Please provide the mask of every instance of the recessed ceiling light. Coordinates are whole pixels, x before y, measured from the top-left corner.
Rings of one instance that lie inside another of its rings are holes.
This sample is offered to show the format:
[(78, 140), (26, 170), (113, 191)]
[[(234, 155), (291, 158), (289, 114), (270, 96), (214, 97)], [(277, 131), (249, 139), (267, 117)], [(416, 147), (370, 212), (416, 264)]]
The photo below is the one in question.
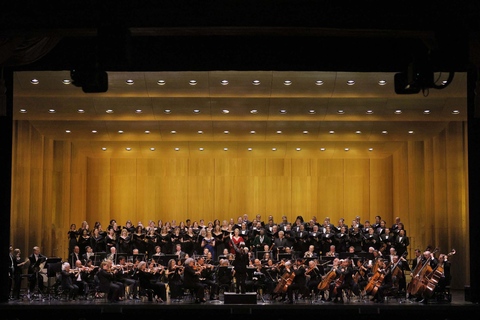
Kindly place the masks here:
[(106, 151), (108, 149), (105, 147), (100, 148), (104, 151)]
[(221, 113), (227, 114), (231, 111), (225, 109), (221, 111), (223, 112)]
[(413, 130), (409, 130), (408, 133), (410, 134), (414, 134), (414, 131)]
[(39, 80), (37, 79), (31, 79), (31, 81), (30, 82), (35, 85), (38, 84), (39, 84)]
[(320, 148), (320, 151), (325, 151), (327, 149), (325, 148)]
[(386, 85), (387, 81), (385, 80), (380, 80), (379, 79), (378, 84), (382, 86), (385, 85)]
[(134, 80), (130, 79), (129, 79), (127, 80), (126, 81), (127, 85), (133, 85), (134, 84)]
[(77, 113), (85, 113), (85, 110), (81, 109), (79, 109), (78, 108)]
[(114, 111), (110, 109), (106, 110), (106, 114), (107, 113), (111, 114), (114, 113)]
[(128, 151), (131, 151), (131, 148), (130, 147), (126, 147), (127, 152)]
[(346, 112), (343, 110), (337, 110), (337, 113), (339, 114), (343, 114)]
[(201, 147), (200, 146), (199, 151), (203, 151), (205, 149)]
[(159, 85), (165, 85), (166, 84), (165, 80), (158, 80), (157, 83)]
[(195, 109), (194, 108), (193, 113), (198, 114), (200, 113), (200, 110), (199, 109)]
[(196, 132), (198, 132), (198, 134), (203, 134), (203, 132), (204, 131), (200, 130)]
[(277, 149), (276, 148), (272, 148), (272, 151), (276, 151)]
[(25, 109), (20, 109), (19, 112), (22, 113), (27, 113), (27, 110)]
[(252, 84), (253, 82), (253, 85), (260, 85), (261, 81), (260, 83), (260, 80), (253, 80)]
[(254, 109), (250, 111), (250, 113), (255, 114), (259, 113), (258, 112), (258, 110)]
[(190, 80), (189, 82), (190, 86), (191, 84), (192, 86), (197, 84), (197, 81), (195, 80)]
[(346, 148), (343, 150), (348, 151), (349, 151), (349, 148)]
[(284, 85), (288, 85), (287, 86), (292, 84), (292, 81), (288, 80), (285, 80), (284, 83)]
[(171, 134), (176, 134), (177, 133), (174, 129), (173, 131), (172, 129)]
[(229, 132), (230, 131), (226, 130), (225, 129), (224, 134), (229, 134)]
[(332, 130), (328, 132), (331, 134), (334, 134), (336, 132)]
[(151, 131), (147, 130), (143, 132), (146, 134), (150, 134), (150, 132)]
[(301, 148), (296, 148), (296, 151), (301, 151)]
[(71, 131), (69, 130), (64, 131), (67, 133), (71, 133)]
[(384, 130), (383, 129), (382, 134), (388, 134), (388, 131)]
[(177, 147), (176, 146), (175, 151), (179, 151), (181, 149)]
[(150, 148), (151, 151), (155, 151), (155, 148), (151, 147), (153, 148)]
[(447, 80), (443, 80), (442, 83), (444, 85), (446, 85), (448, 81)]
[(304, 129), (303, 134), (308, 134), (309, 133), (306, 129), (305, 131)]
[(394, 113), (397, 114), (401, 114), (402, 112), (402, 110), (398, 109), (399, 110), (395, 110)]
[(252, 134), (255, 134), (257, 132), (253, 130), (249, 132)]
[(278, 134), (281, 134), (282, 132), (283, 131), (279, 130), (275, 132)]
[(351, 85), (350, 86), (355, 84), (355, 81), (353, 80), (348, 80), (347, 83), (347, 85)]
[(67, 79), (65, 79), (61, 82), (66, 85), (67, 85), (71, 84), (71, 80)]
[(317, 85), (322, 85), (325, 83), (321, 80), (318, 80), (314, 83)]
[(119, 134), (123, 134), (125, 132), (121, 130), (118, 131)]
[(136, 112), (134, 113), (139, 113), (137, 114), (144, 112), (140, 109), (138, 109), (134, 111)]
[(366, 114), (373, 114), (374, 113), (373, 110), (368, 110), (367, 109)]
[(431, 110), (424, 110), (423, 113), (426, 114), (431, 114)]
[(361, 134), (361, 132), (362, 131), (358, 130), (354, 132), (357, 134)]
[(372, 151), (373, 151), (373, 148), (370, 148), (367, 150)]
[(228, 151), (228, 148), (223, 148), (224, 151)]
[(54, 109), (49, 109), (48, 112), (51, 113), (56, 113), (56, 110)]
[(315, 114), (316, 112), (316, 111), (312, 109), (313, 110), (309, 110), (309, 114)]
[(286, 114), (288, 112), (284, 109), (282, 109), (278, 111), (282, 114)]
[(94, 134), (98, 133), (97, 132), (97, 130), (92, 130), (91, 132)]
[(248, 151), (252, 151), (254, 149), (251, 148), (247, 148)]
[(461, 112), (458, 110), (454, 110), (453, 109), (452, 114), (458, 114)]
[(229, 83), (229, 81), (227, 80), (222, 80), (221, 83), (223, 85), (228, 85)]

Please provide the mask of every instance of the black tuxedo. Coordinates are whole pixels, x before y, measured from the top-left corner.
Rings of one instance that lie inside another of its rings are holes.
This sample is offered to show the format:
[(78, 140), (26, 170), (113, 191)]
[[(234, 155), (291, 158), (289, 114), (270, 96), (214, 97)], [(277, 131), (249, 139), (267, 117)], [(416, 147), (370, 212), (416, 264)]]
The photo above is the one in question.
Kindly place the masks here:
[[(28, 269), (28, 274), (31, 274), (29, 278), (30, 280), (30, 291), (33, 291), (38, 280), (38, 286), (41, 291), (44, 287), (43, 282), (43, 278), (39, 273), (38, 278), (36, 278), (35, 269), (35, 265), (37, 261), (34, 254), (30, 254), (29, 259), (30, 263)], [(47, 257), (40, 254), (38, 256), (38, 260), (45, 259)]]
[(72, 278), (72, 274), (69, 273), (64, 270), (61, 273), (61, 286), (64, 291), (68, 292), (70, 297), (74, 299), (78, 293), (79, 287), (73, 284)]
[(204, 293), (206, 285), (202, 284), (199, 279), (199, 277), (196, 273), (196, 272), (191, 266), (187, 265), (184, 269), (184, 287), (187, 289), (191, 289), (195, 290), (196, 294), (196, 300), (200, 300), (204, 299)]
[(75, 267), (76, 263), (77, 260), (81, 260), (82, 262), (82, 257), (79, 252), (77, 255), (74, 251), (70, 256), (69, 261), (70, 265), (72, 268)]
[(113, 274), (109, 273), (103, 269), (100, 269), (100, 270), (97, 274), (98, 279), (100, 283), (100, 290), (105, 293), (108, 294), (108, 298), (111, 302), (119, 300), (119, 296), (122, 294), (123, 290), (123, 285), (118, 284), (113, 282), (114, 278)]

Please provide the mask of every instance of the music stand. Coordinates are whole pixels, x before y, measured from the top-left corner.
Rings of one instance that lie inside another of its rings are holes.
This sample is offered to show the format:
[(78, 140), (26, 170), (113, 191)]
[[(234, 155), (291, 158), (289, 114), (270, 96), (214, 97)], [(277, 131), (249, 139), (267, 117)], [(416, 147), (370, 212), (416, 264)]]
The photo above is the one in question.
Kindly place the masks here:
[[(35, 286), (33, 296), (36, 292), (38, 295), (38, 299), (44, 301), (44, 300), (42, 297), (42, 293), (39, 288), (39, 280), (40, 282), (39, 276), (41, 271), (40, 269), (40, 265), (46, 263), (47, 258), (45, 257), (40, 257), (36, 262), (33, 267), (34, 272), (35, 276)], [(42, 280), (43, 282), (43, 278), (42, 276)]]
[(47, 274), (48, 280), (47, 282), (48, 300), (52, 300), (50, 285), (50, 278), (54, 277), (56, 279), (57, 274), (61, 272), (62, 270), (62, 263), (61, 258), (55, 257), (53, 258), (49, 258), (46, 265), (47, 267)]
[(287, 260), (291, 260), (292, 258), (292, 253), (281, 253), (277, 256), (279, 256), (278, 261), (280, 261), (284, 259)]
[(97, 252), (99, 253), (94, 253), (93, 265), (96, 266), (100, 266), (101, 262), (104, 261), (107, 255), (107, 253), (105, 252)]
[(262, 258), (260, 259), (263, 259), (264, 254), (268, 252), (269, 254), (270, 252), (270, 258), (272, 258), (271, 253), (271, 251), (257, 251), (256, 254), (256, 258), (258, 259)]
[(133, 257), (133, 260), (134, 262), (138, 260), (141, 261), (145, 261), (145, 254), (141, 253), (139, 254), (135, 254), (131, 257)]

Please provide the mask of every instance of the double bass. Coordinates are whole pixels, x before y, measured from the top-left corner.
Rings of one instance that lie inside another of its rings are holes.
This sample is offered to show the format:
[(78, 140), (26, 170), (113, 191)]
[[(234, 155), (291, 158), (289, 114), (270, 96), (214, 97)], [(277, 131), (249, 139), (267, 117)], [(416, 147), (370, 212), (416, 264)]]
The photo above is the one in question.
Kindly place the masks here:
[(440, 249), (437, 247), (423, 264), (416, 265), (417, 266), (412, 274), (412, 278), (407, 288), (407, 294), (412, 295), (423, 294), (426, 288), (426, 275), (430, 274), (434, 270), (430, 266), (431, 257)]
[[(430, 274), (426, 276), (426, 282), (427, 282), (423, 295), (425, 298), (429, 298), (432, 296), (435, 289), (439, 282), (441, 277), (443, 276), (444, 270), (443, 266), (437, 265), (437, 266)], [(453, 248), (449, 254), (447, 254), (448, 257), (454, 255), (457, 251)]]

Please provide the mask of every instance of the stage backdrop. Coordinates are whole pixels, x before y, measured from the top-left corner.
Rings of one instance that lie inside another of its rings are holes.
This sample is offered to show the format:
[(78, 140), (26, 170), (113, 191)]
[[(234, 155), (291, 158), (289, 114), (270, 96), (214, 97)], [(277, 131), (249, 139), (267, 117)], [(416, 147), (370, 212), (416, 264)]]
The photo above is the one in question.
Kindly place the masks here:
[(279, 223), (283, 214), (292, 222), (300, 214), (307, 221), (315, 215), (321, 223), (327, 215), (335, 225), (342, 216), (348, 225), (358, 214), (364, 222), (380, 215), (390, 227), (398, 215), (404, 223), (411, 241), (409, 257), (413, 257), (413, 250), (417, 248), (424, 250), (427, 245), (439, 246), (444, 254), (454, 247), (458, 253), (453, 258), (453, 287), (462, 288), (469, 280), (468, 218), (466, 148), (465, 123), (452, 122), (436, 137), (422, 141), (405, 142), (392, 155), (381, 159), (241, 158), (218, 157), (154, 158), (90, 158), (80, 153), (71, 141), (54, 141), (43, 136), (27, 121), (15, 121), (14, 133), (11, 241), (15, 248), (20, 248), (25, 256), (31, 253), (32, 246), (39, 245), (44, 255), (66, 258), (68, 251), (67, 233), (71, 223), (76, 223), (78, 229), (85, 219), (91, 227), (99, 220), (106, 229), (110, 219), (116, 219), (121, 226), (129, 219), (136, 225), (140, 220), (145, 226), (149, 220), (177, 221), (205, 219), (206, 223), (215, 219), (228, 220), (247, 213), (251, 221), (259, 213), (265, 221), (270, 214)]

